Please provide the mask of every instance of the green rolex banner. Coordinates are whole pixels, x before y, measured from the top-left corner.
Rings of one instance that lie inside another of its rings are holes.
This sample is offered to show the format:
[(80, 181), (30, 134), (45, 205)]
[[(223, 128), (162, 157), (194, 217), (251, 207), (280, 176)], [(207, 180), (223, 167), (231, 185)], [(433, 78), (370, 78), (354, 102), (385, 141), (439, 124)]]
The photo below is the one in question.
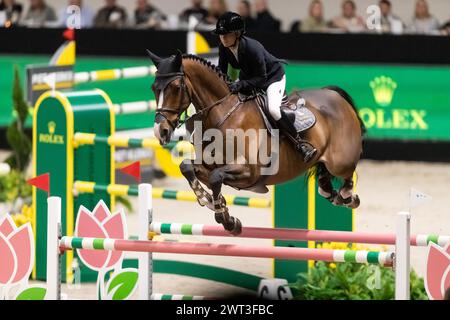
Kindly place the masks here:
[(434, 140), (450, 140), (450, 130), (448, 126), (450, 115), (450, 67), (375, 65), (296, 64), (286, 67), (288, 90), (300, 88), (322, 87), (326, 85), (337, 85), (348, 91), (355, 101), (360, 115), (368, 130), (368, 137), (374, 139)]

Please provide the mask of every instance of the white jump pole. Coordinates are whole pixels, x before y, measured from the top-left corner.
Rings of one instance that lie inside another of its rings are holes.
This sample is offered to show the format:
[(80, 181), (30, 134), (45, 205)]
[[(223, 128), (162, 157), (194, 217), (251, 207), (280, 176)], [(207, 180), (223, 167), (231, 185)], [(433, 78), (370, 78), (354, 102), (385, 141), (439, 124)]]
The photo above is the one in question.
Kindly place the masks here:
[(397, 216), (396, 233), (395, 256), (395, 300), (410, 300), (410, 220), (411, 216), (409, 212), (400, 212)]
[[(148, 240), (149, 227), (152, 220), (152, 185), (148, 184), (140, 184), (139, 187), (138, 197), (139, 209), (139, 232), (138, 234), (139, 240)], [(153, 292), (152, 284), (153, 264), (151, 251), (143, 253), (139, 253), (138, 264), (138, 272), (139, 282), (138, 284), (139, 300), (151, 300), (152, 290)]]
[(61, 294), (61, 284), (59, 243), (61, 220), (61, 197), (49, 197), (47, 200), (48, 209), (47, 210), (48, 214), (47, 229), (47, 267), (46, 274), (47, 292), (45, 298), (47, 300), (60, 300)]
[(191, 15), (189, 18), (188, 23), (187, 43), (187, 53), (190, 54), (195, 54), (197, 53), (196, 42), (196, 35), (195, 28), (199, 22), (198, 21), (195, 17)]

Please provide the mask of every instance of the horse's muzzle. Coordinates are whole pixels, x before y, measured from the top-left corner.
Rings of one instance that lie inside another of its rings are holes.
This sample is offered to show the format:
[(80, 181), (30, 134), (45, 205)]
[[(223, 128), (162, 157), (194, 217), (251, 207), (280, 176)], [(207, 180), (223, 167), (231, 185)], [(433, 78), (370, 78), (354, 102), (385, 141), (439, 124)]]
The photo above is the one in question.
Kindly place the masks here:
[(173, 131), (167, 124), (163, 123), (155, 123), (154, 130), (155, 137), (158, 139), (161, 145), (165, 145), (169, 143), (170, 142)]

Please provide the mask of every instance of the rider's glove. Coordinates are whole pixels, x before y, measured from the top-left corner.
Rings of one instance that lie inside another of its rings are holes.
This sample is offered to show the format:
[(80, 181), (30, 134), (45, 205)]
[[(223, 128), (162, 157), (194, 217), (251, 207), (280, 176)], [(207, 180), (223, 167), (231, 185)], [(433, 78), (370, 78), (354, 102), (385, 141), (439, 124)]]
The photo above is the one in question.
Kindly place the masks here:
[(229, 88), (232, 93), (237, 93), (241, 90), (242, 86), (241, 82), (239, 80), (238, 82), (234, 82), (229, 85)]

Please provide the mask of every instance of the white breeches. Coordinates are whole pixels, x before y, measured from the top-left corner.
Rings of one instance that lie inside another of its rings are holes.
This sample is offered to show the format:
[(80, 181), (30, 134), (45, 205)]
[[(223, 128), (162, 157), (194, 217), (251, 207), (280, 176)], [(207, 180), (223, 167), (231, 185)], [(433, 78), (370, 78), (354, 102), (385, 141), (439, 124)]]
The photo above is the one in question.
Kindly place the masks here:
[(286, 83), (286, 79), (285, 74), (282, 79), (280, 81), (272, 83), (267, 89), (268, 106), (269, 110), (270, 113), (274, 120), (277, 121), (281, 118), (281, 111), (280, 109), (285, 90)]

